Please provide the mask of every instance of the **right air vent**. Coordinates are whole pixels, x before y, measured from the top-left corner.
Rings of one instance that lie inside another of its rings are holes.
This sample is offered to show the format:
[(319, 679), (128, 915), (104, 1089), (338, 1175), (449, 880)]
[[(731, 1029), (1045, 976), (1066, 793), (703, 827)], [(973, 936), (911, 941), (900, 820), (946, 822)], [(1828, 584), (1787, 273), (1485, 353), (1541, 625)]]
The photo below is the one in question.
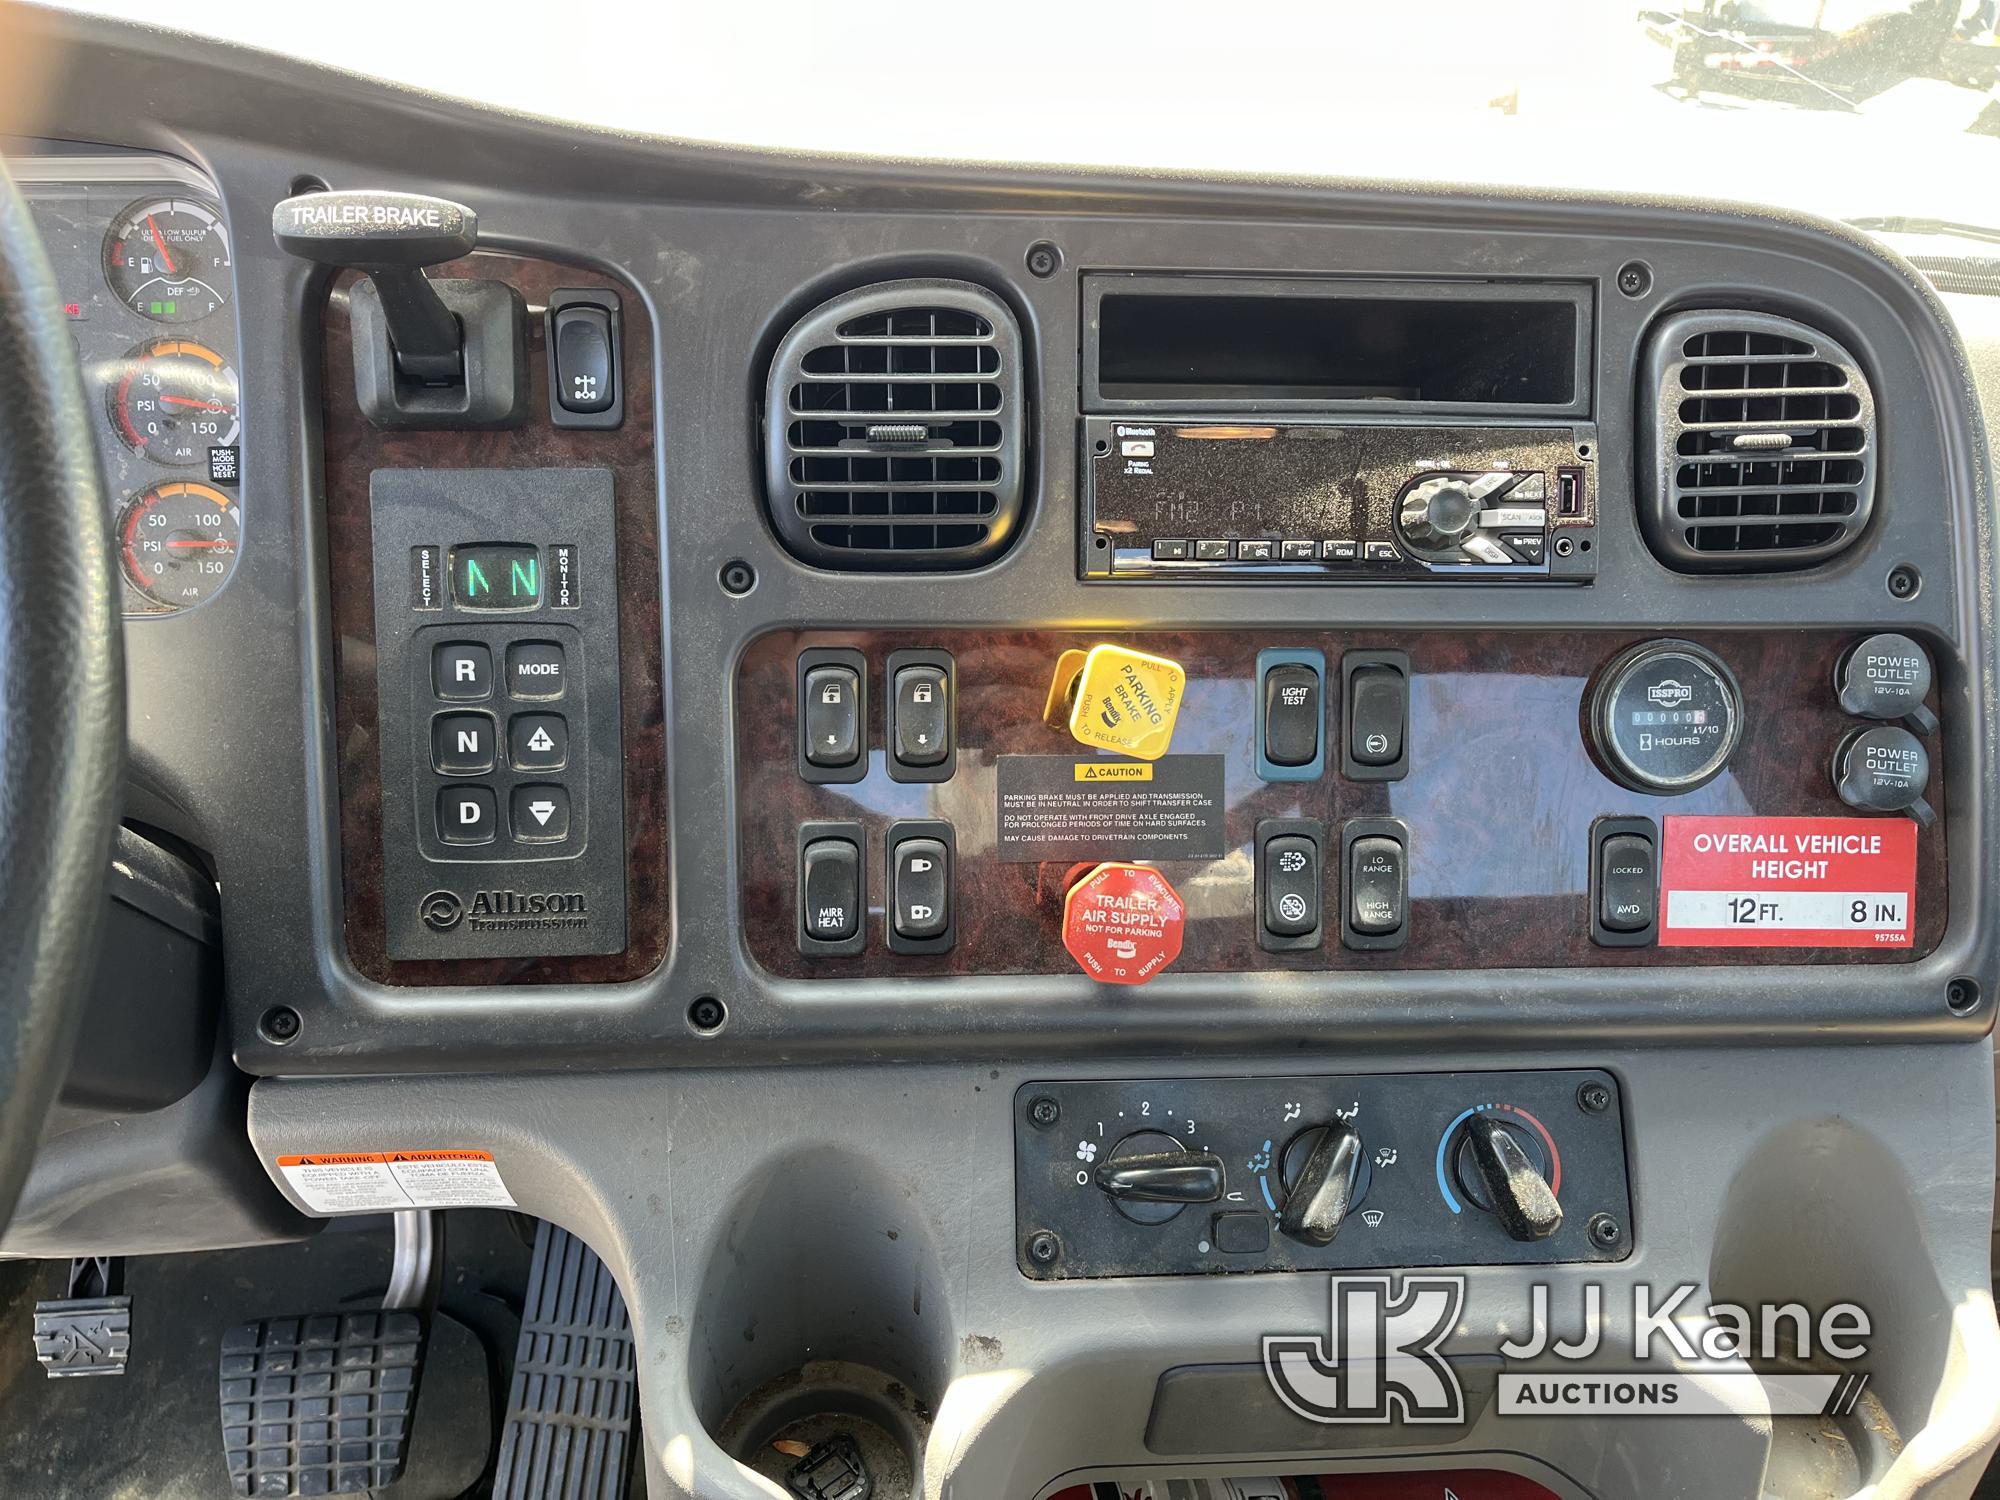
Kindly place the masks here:
[(1873, 504), (1876, 432), (1873, 398), (1858, 363), (1838, 341), (1793, 320), (1757, 313), (1702, 311), (1673, 315), (1654, 330), (1638, 403), (1644, 454), (1651, 454), (1652, 482), (1641, 484), (1641, 518), (1647, 537), (1662, 561), (1686, 572), (1767, 571), (1808, 567), (1824, 561), (1850, 545), (1866, 526)]
[(913, 280), (873, 285), (835, 298), (806, 315), (783, 339), (773, 358), (764, 405), (767, 485), (772, 522), (791, 550), (806, 562), (837, 569), (936, 570), (972, 567), (997, 556), (1012, 538), (1021, 517), (1026, 416), (1020, 338), (1007, 304), (980, 286), (952, 280)]

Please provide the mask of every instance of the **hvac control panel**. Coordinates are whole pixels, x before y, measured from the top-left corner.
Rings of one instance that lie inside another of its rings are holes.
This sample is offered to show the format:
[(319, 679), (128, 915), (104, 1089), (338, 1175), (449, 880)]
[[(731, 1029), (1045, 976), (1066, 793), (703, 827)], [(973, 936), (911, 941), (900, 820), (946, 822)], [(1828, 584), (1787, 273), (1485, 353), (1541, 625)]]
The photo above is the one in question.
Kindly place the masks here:
[(1187, 1274), (1619, 1261), (1632, 1252), (1632, 1219), (1619, 1088), (1614, 1076), (1598, 1070), (1150, 1080), (1088, 1080), (1026, 1084), (1015, 1095), (1017, 1260), (1023, 1275), (1039, 1280)]
[(380, 470), (371, 480), (387, 942), (392, 959), (615, 953), (626, 939), (613, 486), (608, 470), (556, 470)]

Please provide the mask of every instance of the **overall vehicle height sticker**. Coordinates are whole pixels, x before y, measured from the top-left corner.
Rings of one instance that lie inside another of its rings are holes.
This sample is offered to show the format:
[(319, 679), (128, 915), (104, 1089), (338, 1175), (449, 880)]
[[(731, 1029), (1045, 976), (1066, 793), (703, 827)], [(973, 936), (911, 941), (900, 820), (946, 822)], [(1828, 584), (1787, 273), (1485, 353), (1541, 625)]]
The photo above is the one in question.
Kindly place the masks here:
[(424, 1150), (403, 1152), (290, 1155), (277, 1157), (278, 1170), (310, 1211), (328, 1214), (374, 1212), (422, 1208), (477, 1207), (516, 1207), (491, 1154), (480, 1150)]
[(1663, 907), (1659, 939), (1661, 946), (1710, 947), (1906, 947), (1913, 944), (1917, 826), (1905, 818), (1788, 818), (1669, 816), (1664, 821), (1661, 881)]

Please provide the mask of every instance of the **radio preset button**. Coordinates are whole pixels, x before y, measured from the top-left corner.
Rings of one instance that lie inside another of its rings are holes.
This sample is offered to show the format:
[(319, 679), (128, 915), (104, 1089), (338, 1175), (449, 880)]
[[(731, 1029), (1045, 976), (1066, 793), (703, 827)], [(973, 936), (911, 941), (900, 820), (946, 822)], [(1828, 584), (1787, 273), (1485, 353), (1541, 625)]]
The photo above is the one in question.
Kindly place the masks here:
[(1191, 541), (1185, 539), (1162, 539), (1153, 541), (1152, 554), (1155, 561), (1176, 561), (1187, 560), (1190, 556)]
[(1395, 562), (1400, 560), (1401, 555), (1394, 543), (1383, 541), (1369, 541), (1364, 544), (1364, 557), (1367, 562)]
[(1321, 545), (1322, 560), (1351, 561), (1358, 557), (1358, 545), (1354, 540), (1337, 539), (1324, 541)]
[(1195, 542), (1195, 561), (1225, 561), (1229, 559), (1231, 544), (1227, 539), (1202, 539)]
[(1286, 540), (1281, 543), (1281, 556), (1283, 561), (1310, 561), (1314, 559), (1316, 548), (1311, 540)]
[(1268, 540), (1246, 540), (1238, 542), (1236, 556), (1239, 561), (1269, 561), (1273, 559), (1274, 544)]

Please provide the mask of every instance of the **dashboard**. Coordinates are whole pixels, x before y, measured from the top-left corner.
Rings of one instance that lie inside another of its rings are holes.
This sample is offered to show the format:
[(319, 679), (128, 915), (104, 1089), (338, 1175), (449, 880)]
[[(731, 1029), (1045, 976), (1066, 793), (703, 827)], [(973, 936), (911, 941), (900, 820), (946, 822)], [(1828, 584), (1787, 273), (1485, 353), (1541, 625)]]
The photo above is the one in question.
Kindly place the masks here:
[[(710, 1440), (762, 1383), (824, 1356), (891, 1371), (921, 1394), (933, 1462), (971, 1495), (1054, 1493), (1111, 1465), (1230, 1465), (1326, 1448), (1323, 1432), (1230, 1433), (1258, 1330), (1327, 1309), (1318, 1271), (1458, 1266), (1490, 1292), (1593, 1274), (1763, 1286), (1784, 1266), (1829, 1294), (1861, 1280), (1917, 1335), (1877, 1382), (1887, 1421), (1917, 1433), (1953, 1357), (1989, 1358), (1985, 1328), (1936, 1333), (1987, 1274), (1995, 957), (1991, 420), (1951, 312), (1909, 266), (1839, 226), (1712, 205), (814, 158), (590, 134), (127, 28), (35, 14), (28, 41), (73, 51), (79, 81), (8, 151), (62, 279), (116, 524), (131, 689), (128, 821), (197, 856), (220, 884), (229, 1056), (255, 1082), (245, 1128), (291, 1208), (333, 1214), (276, 1165), (322, 1153), (468, 1149), (491, 1155), (513, 1201), (592, 1235), (667, 1362), (641, 1377), (649, 1414), (696, 1442), (650, 1455), (656, 1494), (762, 1494)], [(1556, 1494), (1628, 1493), (1634, 1471), (1729, 1494), (1789, 1452), (1784, 1430), (1689, 1451), (1641, 1423), (1492, 1425), (1489, 1411), (1435, 1445), (1514, 1455)], [(149, 91), (163, 45), (196, 87)], [(836, 1309), (796, 1289), (823, 1274), (856, 1291)], [(1510, 1325), (1484, 1310), (1465, 1329), (1483, 1351)]]

